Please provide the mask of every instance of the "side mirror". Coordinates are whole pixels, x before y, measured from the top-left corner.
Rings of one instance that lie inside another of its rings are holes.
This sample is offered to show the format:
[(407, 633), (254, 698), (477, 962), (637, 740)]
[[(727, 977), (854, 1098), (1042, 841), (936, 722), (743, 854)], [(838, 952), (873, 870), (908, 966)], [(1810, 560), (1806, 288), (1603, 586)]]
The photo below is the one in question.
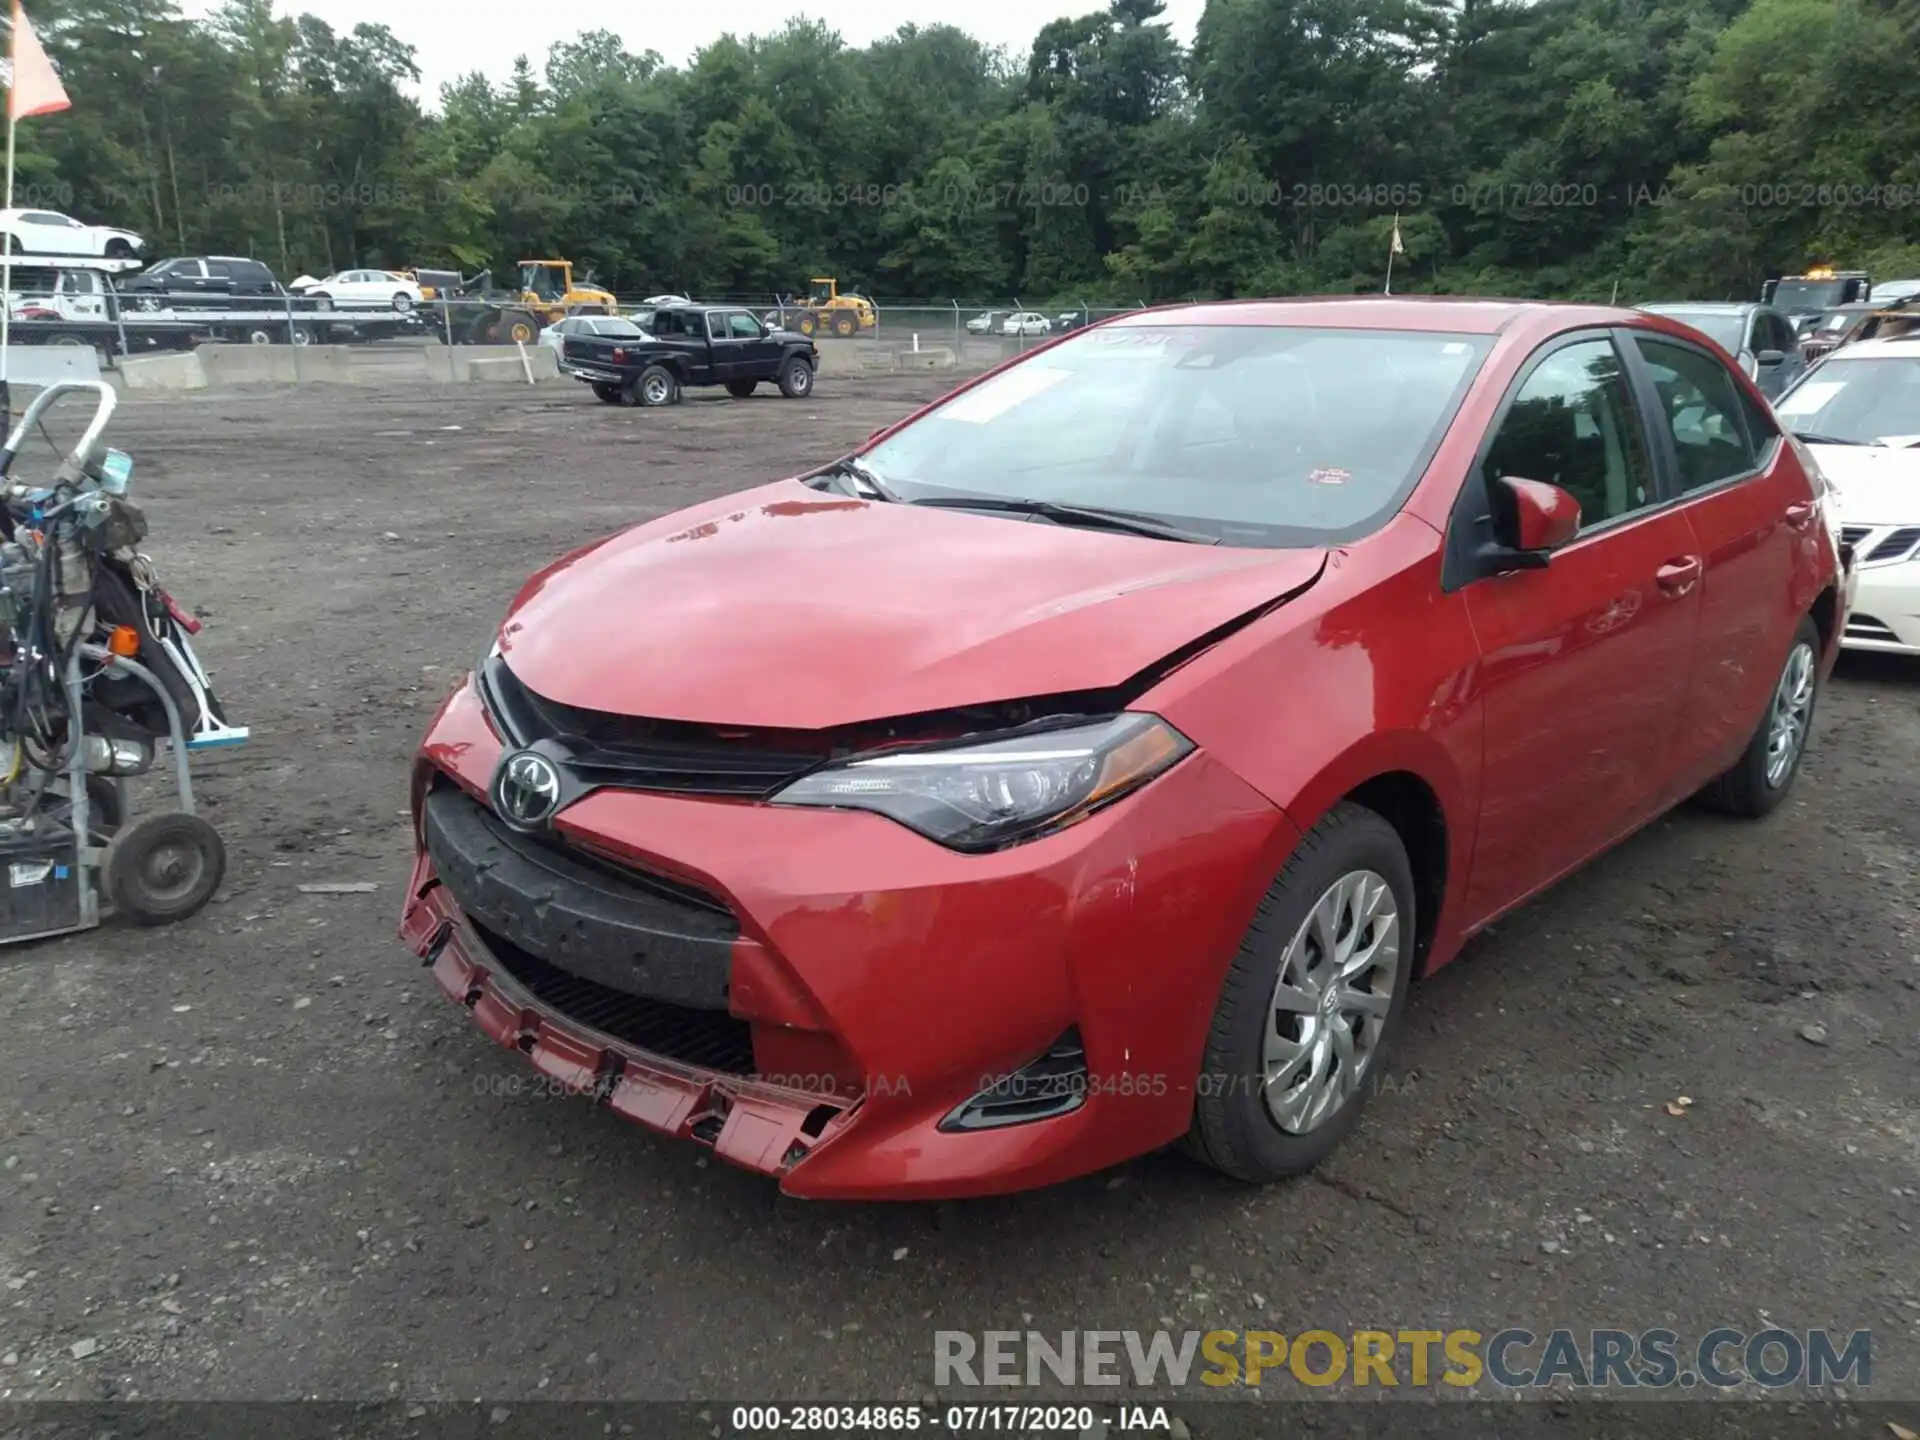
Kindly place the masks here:
[(1786, 360), (1785, 352), (1779, 350), (1769, 349), (1757, 352), (1755, 358), (1758, 365), (1764, 368), (1768, 368), (1780, 365)]
[(1478, 558), (1482, 574), (1495, 574), (1517, 569), (1546, 568), (1552, 552), (1568, 543), (1578, 531), (1581, 512), (1579, 502), (1569, 491), (1551, 483), (1503, 475), (1492, 482), (1490, 498), (1494, 540), (1482, 548)]

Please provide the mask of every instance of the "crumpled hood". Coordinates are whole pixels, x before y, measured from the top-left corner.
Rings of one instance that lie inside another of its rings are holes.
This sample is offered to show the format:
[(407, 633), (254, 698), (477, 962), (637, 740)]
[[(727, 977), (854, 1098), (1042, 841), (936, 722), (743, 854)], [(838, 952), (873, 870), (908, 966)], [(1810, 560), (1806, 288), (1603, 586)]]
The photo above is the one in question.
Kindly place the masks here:
[(1326, 551), (1210, 548), (1008, 517), (855, 500), (785, 481), (656, 520), (577, 552), (527, 582), (499, 634), (502, 653), (523, 685), (564, 705), (645, 717), (755, 727), (817, 729), (950, 708), (1118, 685), (1214, 628), (1314, 582)]
[(1833, 485), (1842, 522), (1849, 524), (1888, 525), (1920, 523), (1920, 447), (1809, 445), (1821, 469)]

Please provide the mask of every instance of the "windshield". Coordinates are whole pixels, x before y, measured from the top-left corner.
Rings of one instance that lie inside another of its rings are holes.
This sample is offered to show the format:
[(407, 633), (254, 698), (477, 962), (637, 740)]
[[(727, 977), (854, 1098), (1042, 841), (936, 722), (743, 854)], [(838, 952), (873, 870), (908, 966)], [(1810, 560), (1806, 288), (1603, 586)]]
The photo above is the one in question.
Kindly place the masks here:
[(1399, 507), (1423, 471), (1490, 347), (1489, 337), (1420, 332), (1287, 327), (1130, 325), (1086, 330), (967, 390), (864, 454), (865, 464), (909, 501), (958, 494), (1104, 507), (1143, 513), (1234, 545), (1301, 546), (1341, 543), (1372, 531)]
[(643, 332), (632, 320), (621, 318), (592, 319), (589, 324), (593, 333), (602, 336), (614, 338), (632, 338), (641, 336)]
[(1772, 303), (1774, 308), (1793, 313), (1801, 313), (1824, 310), (1845, 301), (1844, 282), (1837, 280), (1781, 280), (1776, 288)]
[(1731, 354), (1737, 355), (1741, 352), (1744, 341), (1745, 318), (1743, 314), (1671, 308), (1664, 308), (1656, 312), (1699, 330)]
[(1843, 354), (1820, 365), (1776, 405), (1776, 412), (1793, 431), (1858, 443), (1906, 446), (1920, 440), (1920, 357), (1847, 357)]

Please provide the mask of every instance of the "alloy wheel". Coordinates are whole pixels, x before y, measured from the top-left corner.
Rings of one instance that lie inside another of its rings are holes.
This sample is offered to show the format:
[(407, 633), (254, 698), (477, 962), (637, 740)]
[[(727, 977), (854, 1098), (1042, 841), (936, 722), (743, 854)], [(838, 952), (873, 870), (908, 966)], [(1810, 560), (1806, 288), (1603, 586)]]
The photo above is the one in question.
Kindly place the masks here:
[(1354, 1095), (1377, 1054), (1403, 960), (1399, 910), (1387, 880), (1369, 869), (1344, 874), (1321, 895), (1286, 949), (1272, 997), (1263, 1051), (1263, 1097), (1271, 1118), (1285, 1133), (1306, 1134), (1327, 1121)]
[(1769, 787), (1777, 789), (1786, 782), (1806, 741), (1815, 687), (1815, 660), (1812, 646), (1802, 642), (1795, 645), (1783, 670), (1772, 699), (1767, 743), (1766, 778)]

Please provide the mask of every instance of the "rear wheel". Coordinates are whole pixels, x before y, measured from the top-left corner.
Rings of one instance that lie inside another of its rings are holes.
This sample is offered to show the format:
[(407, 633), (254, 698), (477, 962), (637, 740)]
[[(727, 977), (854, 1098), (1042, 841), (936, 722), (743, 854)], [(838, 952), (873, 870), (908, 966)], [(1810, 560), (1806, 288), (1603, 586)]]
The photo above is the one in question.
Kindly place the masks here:
[(858, 325), (853, 315), (844, 311), (836, 314), (832, 321), (832, 330), (835, 335), (843, 338), (852, 337), (858, 329)]
[(735, 398), (744, 399), (753, 395), (757, 387), (758, 382), (754, 380), (737, 379), (726, 382), (726, 388), (729, 394)]
[(533, 342), (539, 332), (539, 326), (531, 315), (524, 312), (510, 312), (502, 317), (497, 331), (505, 344), (521, 344)]
[(1793, 638), (1786, 661), (1778, 675), (1762, 719), (1740, 760), (1695, 797), (1707, 807), (1749, 819), (1766, 815), (1784, 799), (1800, 767), (1814, 715), (1819, 685), (1820, 632), (1811, 617), (1803, 617)]
[(661, 365), (648, 366), (635, 383), (634, 393), (640, 405), (651, 408), (671, 404), (678, 398), (679, 386), (673, 374)]
[(814, 376), (812, 368), (805, 359), (796, 356), (785, 363), (780, 371), (778, 382), (782, 394), (788, 398), (806, 398), (811, 392)]
[(1265, 1182), (1305, 1172), (1325, 1157), (1354, 1124), (1390, 1055), (1403, 1020), (1413, 960), (1415, 897), (1410, 863), (1398, 834), (1379, 814), (1358, 805), (1342, 803), (1305, 836), (1263, 899), (1223, 983), (1202, 1064), (1189, 1149), (1207, 1164), (1239, 1180)]

